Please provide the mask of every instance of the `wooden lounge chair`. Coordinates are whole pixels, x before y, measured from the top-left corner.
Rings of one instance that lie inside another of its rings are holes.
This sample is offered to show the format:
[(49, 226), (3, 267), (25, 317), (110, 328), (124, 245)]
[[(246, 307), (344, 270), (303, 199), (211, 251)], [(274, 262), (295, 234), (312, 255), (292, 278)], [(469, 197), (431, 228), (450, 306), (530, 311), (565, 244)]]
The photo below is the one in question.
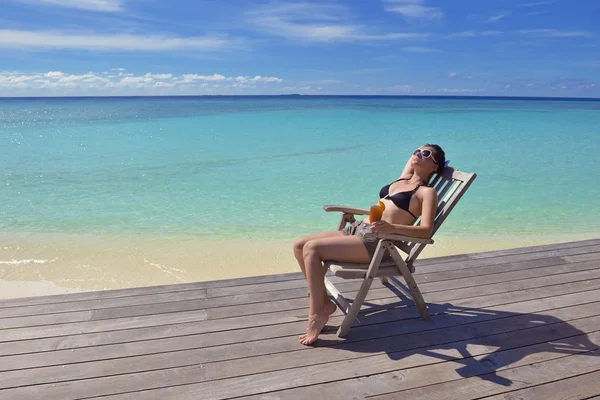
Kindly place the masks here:
[[(425, 239), (393, 234), (373, 234), (376, 238), (380, 239), (374, 256), (370, 264), (346, 263), (340, 263), (333, 260), (324, 261), (325, 266), (336, 276), (346, 279), (363, 279), (361, 287), (352, 304), (338, 291), (329, 279), (325, 278), (326, 289), (346, 315), (336, 334), (340, 337), (345, 336), (350, 329), (360, 309), (374, 278), (379, 277), (383, 284), (387, 283), (387, 277), (396, 276), (402, 276), (407, 284), (408, 289), (400, 282), (395, 280), (400, 291), (415, 302), (423, 320), (430, 320), (430, 315), (421, 293), (412, 275), (415, 269), (413, 264), (427, 244), (434, 244), (433, 239)], [(430, 185), (436, 189), (439, 200), (432, 235), (437, 231), (469, 187), (476, 177), (476, 173), (467, 173), (447, 168), (444, 173), (433, 175)], [(326, 212), (343, 212), (338, 229), (342, 230), (346, 224), (355, 222), (354, 215), (368, 215), (370, 211), (351, 207), (327, 205), (323, 207)], [(386, 263), (381, 262), (385, 252), (389, 253), (394, 261)], [(399, 240), (403, 242), (397, 247), (391, 240)], [(398, 249), (407, 255), (405, 259), (399, 254)], [(415, 225), (420, 224), (420, 218), (415, 221)]]

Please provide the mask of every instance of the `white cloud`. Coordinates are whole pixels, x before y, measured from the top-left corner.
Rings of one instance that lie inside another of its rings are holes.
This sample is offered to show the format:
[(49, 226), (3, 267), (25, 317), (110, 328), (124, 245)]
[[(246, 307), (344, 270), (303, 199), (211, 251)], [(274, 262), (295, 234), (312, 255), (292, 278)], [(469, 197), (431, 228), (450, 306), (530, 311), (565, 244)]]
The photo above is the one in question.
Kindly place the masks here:
[[(70, 74), (59, 71), (50, 71), (43, 73), (0, 72), (0, 92), (4, 95), (10, 95), (11, 91), (27, 90), (31, 93), (38, 93), (43, 89), (51, 89), (53, 92), (41, 91), (45, 95), (61, 95), (65, 93), (75, 94), (102, 95), (114, 94), (115, 90), (120, 94), (126, 94), (132, 90), (136, 93), (151, 94), (156, 90), (175, 89), (179, 88), (190, 91), (208, 88), (241, 89), (250, 89), (263, 87), (283, 82), (282, 78), (265, 76), (243, 77), (229, 77), (219, 74), (208, 75), (192, 74), (184, 74), (177, 76), (170, 73), (157, 73), (108, 75), (104, 72), (97, 73), (89, 72), (81, 74)], [(22, 95), (29, 95), (25, 91)], [(239, 78), (244, 78), (241, 82)]]
[(256, 88), (258, 86), (254, 85), (241, 83), (233, 83), (231, 86), (235, 88), (248, 89), (252, 88)]
[(489, 31), (484, 31), (479, 34), (482, 36), (500, 36), (504, 34), (504, 32), (503, 31), (493, 30), (487, 30)]
[(453, 38), (458, 38), (473, 37), (478, 36), (478, 32), (472, 31), (463, 31), (461, 32), (453, 33), (448, 36), (448, 37)]
[(391, 87), (390, 88), (391, 91), (410, 92), (413, 90), (413, 87), (414, 86), (406, 84), (408, 85), (395, 85)]
[(520, 30), (519, 32), (526, 35), (530, 35), (542, 37), (564, 37), (562, 38), (571, 37), (578, 37), (591, 38), (595, 35), (591, 32), (587, 31), (565, 31), (554, 29), (535, 29), (531, 30)]
[(427, 33), (389, 33), (387, 34), (373, 35), (357, 34), (351, 37), (351, 39), (358, 40), (409, 40), (413, 39), (416, 40), (425, 39), (431, 35)]
[(429, 34), (417, 33), (377, 33), (369, 32), (362, 26), (346, 22), (347, 9), (342, 6), (305, 3), (293, 3), (280, 5), (260, 7), (246, 13), (249, 22), (262, 33), (282, 37), (293, 40), (299, 40), (313, 42), (324, 42), (357, 40), (364, 41), (377, 41), (419, 39), (425, 38)]
[(422, 94), (461, 94), (476, 93), (485, 92), (487, 89), (479, 88), (445, 88), (447, 87), (439, 88), (416, 88), (412, 85), (408, 84), (401, 85), (396, 85), (383, 89), (379, 89), (369, 88), (368, 91), (375, 93), (399, 93)]
[(552, 4), (557, 2), (555, 1), (540, 1), (538, 2), (526, 3), (518, 5), (518, 7), (533, 7), (538, 6)]
[(18, 2), (46, 6), (55, 6), (67, 8), (71, 8), (84, 10), (106, 12), (118, 12), (123, 10), (124, 0), (12, 0)]
[(173, 75), (170, 73), (164, 74), (160, 74), (146, 73), (144, 76), (148, 78), (150, 78), (162, 80), (169, 79), (173, 78)]
[(444, 13), (438, 7), (428, 7), (424, 5), (424, 0), (384, 0), (385, 4), (384, 9), (389, 12), (401, 14), (406, 18), (413, 19), (439, 19), (443, 17)]
[(172, 37), (156, 35), (139, 35), (121, 34), (115, 35), (93, 34), (79, 34), (51, 31), (28, 31), (0, 29), (0, 48), (35, 49), (66, 49), (89, 50), (128, 51), (158, 51), (181, 50), (185, 49), (202, 51), (217, 50), (228, 46), (233, 43), (227, 39), (219, 37)]
[(283, 88), (283, 91), (289, 92), (290, 91), (307, 91), (313, 89), (312, 86), (308, 85), (304, 86), (300, 86), (302, 87), (294, 86), (288, 86)]
[(534, 12), (531, 12), (523, 14), (523, 16), (533, 16), (546, 14), (549, 12), (547, 11), (538, 11)]
[(505, 18), (511, 14), (510, 12), (502, 12), (504, 13), (500, 13), (493, 16), (488, 19), (487, 22), (495, 22), (500, 21), (500, 20)]
[(318, 80), (311, 82), (317, 85), (328, 85), (341, 84), (344, 82), (340, 80), (330, 79), (320, 79), (322, 80)]
[(278, 83), (283, 82), (283, 80), (279, 78), (275, 77), (267, 77), (259, 76), (249, 77), (243, 76), (239, 76), (235, 78), (235, 81), (244, 83), (251, 82), (273, 82)]
[(437, 88), (439, 89), (431, 90), (426, 90), (427, 92), (448, 93), (474, 93), (483, 92), (487, 90), (480, 88), (473, 88), (475, 89), (467, 88)]
[(228, 79), (223, 75), (217, 74), (216, 74), (211, 75), (186, 74), (182, 74), (182, 79), (188, 82), (201, 81), (220, 81)]
[(171, 88), (175, 86), (177, 84), (174, 82), (166, 82), (160, 81), (154, 83), (154, 86), (160, 88)]
[(445, 76), (452, 79), (456, 78), (463, 79), (472, 79), (472, 76), (470, 75), (466, 75), (460, 74), (457, 72), (450, 72), (445, 75)]
[(433, 48), (423, 47), (414, 46), (410, 46), (408, 47), (404, 47), (400, 50), (407, 52), (420, 53), (426, 53), (441, 52), (441, 50)]
[(506, 34), (506, 32), (497, 30), (488, 30), (484, 31), (465, 31), (453, 33), (445, 37), (450, 39), (459, 38), (467, 38), (485, 36), (485, 37), (494, 36), (501, 36)]
[(485, 36), (497, 36), (520, 35), (518, 34), (539, 37), (570, 38), (580, 37), (585, 38), (592, 38), (595, 36), (593, 32), (587, 31), (568, 31), (553, 29), (533, 29), (531, 30), (522, 30), (509, 32), (509, 31), (492, 30), (482, 31), (463, 31), (449, 34), (446, 38), (465, 38)]
[(59, 78), (63, 76), (63, 73), (59, 71), (50, 71), (44, 74), (44, 76), (48, 78)]

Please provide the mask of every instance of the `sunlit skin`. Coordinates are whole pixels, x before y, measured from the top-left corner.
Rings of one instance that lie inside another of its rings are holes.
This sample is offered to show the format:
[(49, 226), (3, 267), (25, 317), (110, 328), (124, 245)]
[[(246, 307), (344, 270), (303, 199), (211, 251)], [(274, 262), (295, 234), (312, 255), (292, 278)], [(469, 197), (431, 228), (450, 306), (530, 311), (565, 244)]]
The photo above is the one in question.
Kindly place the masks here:
[[(346, 236), (340, 231), (326, 231), (309, 235), (296, 240), (293, 247), (295, 257), (307, 281), (310, 296), (307, 333), (299, 337), (300, 344), (309, 345), (314, 344), (331, 315), (335, 312), (336, 306), (329, 298), (325, 288), (324, 279), (326, 270), (323, 266), (323, 260), (335, 260), (339, 262), (370, 263), (370, 256), (362, 240), (356, 236)], [(434, 219), (438, 201), (437, 192), (432, 188), (425, 186), (431, 176), (438, 168), (433, 157), (423, 158), (420, 152), (409, 157), (400, 177), (406, 179), (392, 184), (389, 190), (390, 195), (400, 192), (413, 190), (418, 184), (422, 185), (411, 198), (409, 210), (416, 216), (421, 216), (420, 226), (412, 226), (414, 218), (407, 212), (399, 208), (389, 199), (381, 199), (385, 206), (381, 220), (372, 223), (371, 228), (374, 233), (391, 233), (423, 238), (431, 237)], [(419, 149), (428, 149), (435, 153), (435, 149), (422, 145)], [(370, 223), (369, 218), (365, 217), (364, 222)]]

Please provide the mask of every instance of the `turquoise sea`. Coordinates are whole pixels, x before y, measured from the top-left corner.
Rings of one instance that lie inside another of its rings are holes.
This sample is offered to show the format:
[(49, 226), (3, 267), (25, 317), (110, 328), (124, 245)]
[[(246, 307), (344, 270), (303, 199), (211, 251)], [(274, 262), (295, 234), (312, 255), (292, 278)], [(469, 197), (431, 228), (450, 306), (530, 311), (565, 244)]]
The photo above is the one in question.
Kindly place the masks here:
[(379, 188), (397, 178), (413, 149), (427, 142), (442, 145), (455, 168), (479, 174), (477, 180), (438, 234), (484, 237), (514, 237), (542, 235), (598, 234), (600, 229), (598, 156), (600, 152), (600, 101), (589, 100), (468, 98), (271, 96), (267, 97), (80, 98), (0, 99), (0, 231), (9, 234), (82, 234), (112, 236), (286, 239), (336, 226), (338, 217), (321, 211), (324, 203), (367, 207), (378, 199)]

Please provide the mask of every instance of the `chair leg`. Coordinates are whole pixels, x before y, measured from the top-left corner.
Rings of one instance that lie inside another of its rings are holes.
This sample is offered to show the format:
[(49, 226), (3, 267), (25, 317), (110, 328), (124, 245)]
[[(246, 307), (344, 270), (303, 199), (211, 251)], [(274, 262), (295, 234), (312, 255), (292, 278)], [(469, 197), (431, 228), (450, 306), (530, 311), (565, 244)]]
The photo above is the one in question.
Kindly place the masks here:
[(358, 313), (374, 279), (378, 271), (381, 260), (386, 250), (385, 246), (381, 243), (385, 242), (381, 239), (378, 244), (374, 255), (358, 293), (353, 301), (352, 305), (349, 309), (337, 332), (337, 337), (342, 337), (346, 335), (350, 329)]
[(386, 242), (385, 245), (395, 262), (400, 272), (407, 284), (412, 294), (412, 296), (417, 306), (422, 319), (426, 321), (430, 320), (430, 313), (415, 280), (410, 271), (407, 265), (402, 258), (395, 247), (392, 242)]

